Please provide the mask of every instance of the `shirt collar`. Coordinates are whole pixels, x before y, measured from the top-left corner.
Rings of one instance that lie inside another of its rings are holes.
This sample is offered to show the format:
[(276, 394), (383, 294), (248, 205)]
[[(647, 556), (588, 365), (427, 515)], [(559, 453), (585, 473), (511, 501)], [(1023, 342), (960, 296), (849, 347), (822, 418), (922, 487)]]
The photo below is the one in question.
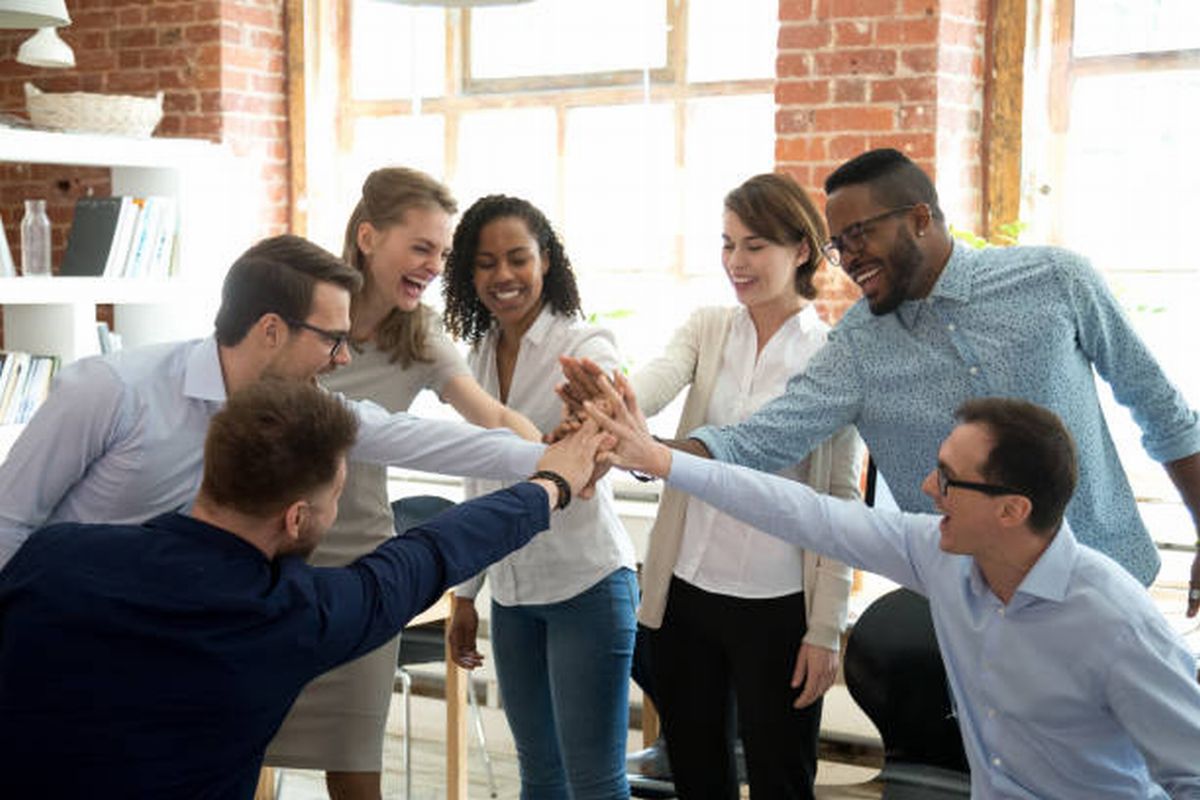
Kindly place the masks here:
[(970, 248), (953, 241), (951, 254), (928, 297), (916, 300), (906, 300), (896, 310), (897, 317), (905, 328), (912, 329), (917, 323), (926, 304), (936, 298), (965, 303), (969, 301), (971, 296), (973, 272), (969, 266), (973, 255)]
[[(799, 334), (808, 334), (822, 323), (814, 303), (809, 303), (798, 312), (787, 318), (779, 330), (795, 328)], [(745, 327), (753, 332), (753, 320), (746, 306), (740, 304), (736, 307), (735, 324)]]
[(540, 346), (553, 327), (556, 316), (547, 301), (541, 309), (537, 318), (527, 331), (522, 335), (522, 343), (528, 342), (530, 346)]
[[(1065, 519), (1050, 544), (1017, 587), (1008, 605), (1012, 609), (1018, 609), (1038, 599), (1061, 603), (1066, 595), (1078, 552), (1079, 545)], [(970, 559), (969, 580), (971, 588), (977, 598), (993, 594), (974, 559)]]
[(227, 396), (219, 355), (219, 350), (215, 337), (211, 336), (193, 343), (186, 362), (183, 390), (184, 397), (220, 403), (226, 402)]
[(1079, 546), (1068, 523), (1064, 520), (1051, 542), (1017, 588), (1016, 594), (1053, 601), (1061, 602), (1066, 595), (1069, 582), (1079, 550)]

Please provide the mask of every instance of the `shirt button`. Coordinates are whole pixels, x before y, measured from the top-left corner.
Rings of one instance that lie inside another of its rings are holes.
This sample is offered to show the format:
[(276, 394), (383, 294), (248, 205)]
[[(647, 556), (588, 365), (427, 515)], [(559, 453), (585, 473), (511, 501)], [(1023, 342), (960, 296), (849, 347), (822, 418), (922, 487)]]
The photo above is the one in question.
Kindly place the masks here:
[(992, 759), (992, 765), (998, 768), (1002, 766), (1002, 760), (998, 757)]
[(997, 611), (998, 615), (1003, 616), (1005, 616), (1005, 608), (1001, 607), (997, 609)]
[(956, 325), (953, 323), (949, 323), (946, 327), (947, 331), (952, 332), (956, 331)]
[(971, 366), (968, 370), (969, 374), (973, 376), (978, 374), (979, 370), (977, 366)]

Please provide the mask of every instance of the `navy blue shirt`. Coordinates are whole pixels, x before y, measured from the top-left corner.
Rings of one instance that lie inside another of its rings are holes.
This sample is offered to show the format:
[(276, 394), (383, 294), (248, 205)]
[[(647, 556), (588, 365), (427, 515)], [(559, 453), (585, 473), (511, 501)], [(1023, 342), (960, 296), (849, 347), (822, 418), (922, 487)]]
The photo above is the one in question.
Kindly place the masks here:
[(169, 513), (141, 525), (54, 525), (36, 533), (0, 575), (0, 797), (177, 798), (251, 798), (266, 746), (302, 687), (317, 675), (380, 646), (447, 589), (524, 544), (550, 524), (546, 493), (539, 486), (523, 483), (458, 506), (342, 568), (314, 568), (297, 556), (270, 560), (243, 539), (187, 516)]

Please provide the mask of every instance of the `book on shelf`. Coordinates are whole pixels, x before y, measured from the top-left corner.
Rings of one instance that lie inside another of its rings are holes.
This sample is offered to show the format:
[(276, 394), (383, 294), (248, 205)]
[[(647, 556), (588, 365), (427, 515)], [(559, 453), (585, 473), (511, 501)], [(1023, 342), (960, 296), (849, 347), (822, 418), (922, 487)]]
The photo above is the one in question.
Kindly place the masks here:
[(60, 365), (60, 359), (56, 356), (40, 356), (18, 351), (0, 352), (3, 362), (0, 366), (0, 425), (25, 424), (48, 395), (53, 377)]
[(60, 276), (84, 276), (97, 277), (104, 274), (109, 254), (113, 247), (122, 205), (122, 197), (81, 197), (76, 201), (65, 253), (59, 271)]
[(114, 196), (110, 197), (86, 197), (77, 199), (66, 250), (59, 274), (65, 276), (91, 276), (165, 279), (173, 272), (178, 226), (177, 206), (174, 197), (150, 197)]
[(3, 225), (3, 220), (0, 218), (0, 277), (16, 277), (16, 271), (11, 252)]
[(107, 323), (102, 321), (97, 321), (97, 332), (99, 345), (101, 354), (106, 354), (117, 351), (122, 349), (122, 339), (121, 335), (110, 330)]

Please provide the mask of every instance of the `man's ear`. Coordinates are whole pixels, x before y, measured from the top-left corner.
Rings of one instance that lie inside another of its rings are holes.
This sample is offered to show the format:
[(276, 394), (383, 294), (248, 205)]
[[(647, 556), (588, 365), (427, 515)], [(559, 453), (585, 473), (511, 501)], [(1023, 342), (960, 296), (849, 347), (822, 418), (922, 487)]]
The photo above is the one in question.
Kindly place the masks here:
[(301, 499), (293, 502), (283, 511), (283, 529), (288, 541), (297, 541), (311, 513), (311, 509), (307, 500)]
[(1032, 502), (1027, 496), (1014, 494), (1005, 496), (998, 513), (998, 520), (1003, 527), (1015, 527), (1027, 524), (1032, 510)]
[(286, 342), (289, 331), (287, 324), (279, 315), (273, 312), (268, 312), (260, 317), (251, 330), (256, 333), (262, 342), (270, 348), (276, 348), (281, 346)]

